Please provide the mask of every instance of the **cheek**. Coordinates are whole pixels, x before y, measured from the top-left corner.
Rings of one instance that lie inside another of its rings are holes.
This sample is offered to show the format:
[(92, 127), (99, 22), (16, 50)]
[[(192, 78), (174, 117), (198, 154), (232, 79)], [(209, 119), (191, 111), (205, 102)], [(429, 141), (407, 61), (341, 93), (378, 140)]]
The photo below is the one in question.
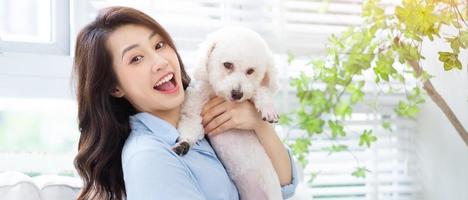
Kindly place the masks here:
[(116, 75), (117, 83), (121, 89), (125, 91), (126, 94), (128, 92), (126, 91), (131, 91), (132, 86), (131, 85), (132, 81), (131, 80), (130, 73), (125, 74), (127, 73), (124, 71), (116, 71), (115, 73)]
[(177, 58), (177, 57), (174, 58), (176, 59), (171, 62), (171, 66), (173, 67), (174, 71), (175, 74), (176, 72), (176, 77), (177, 77), (180, 84), (182, 84), (182, 72), (181, 67)]
[(125, 73), (120, 80), (121, 80), (121, 83), (122, 87), (126, 88), (129, 90), (134, 90), (137, 88), (143, 87), (145, 81), (143, 80), (146, 79), (136, 73), (130, 71), (126, 73)]

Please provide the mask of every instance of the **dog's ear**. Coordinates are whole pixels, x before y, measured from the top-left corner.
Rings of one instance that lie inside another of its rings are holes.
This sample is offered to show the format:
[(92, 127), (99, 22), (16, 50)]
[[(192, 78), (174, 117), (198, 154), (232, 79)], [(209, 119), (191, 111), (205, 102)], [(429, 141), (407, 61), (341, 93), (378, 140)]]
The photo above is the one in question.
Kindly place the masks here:
[(266, 87), (273, 93), (275, 93), (278, 89), (279, 86), (277, 80), (277, 72), (276, 68), (274, 64), (274, 59), (272, 53), (269, 54), (269, 59), (268, 59), (265, 73), (263, 79), (261, 83), (261, 86)]
[(196, 68), (194, 72), (194, 78), (201, 81), (204, 80), (204, 81), (208, 80), (208, 62), (211, 55), (211, 54), (215, 48), (216, 44), (214, 38), (210, 37), (207, 40), (200, 44), (200, 45), (196, 53)]

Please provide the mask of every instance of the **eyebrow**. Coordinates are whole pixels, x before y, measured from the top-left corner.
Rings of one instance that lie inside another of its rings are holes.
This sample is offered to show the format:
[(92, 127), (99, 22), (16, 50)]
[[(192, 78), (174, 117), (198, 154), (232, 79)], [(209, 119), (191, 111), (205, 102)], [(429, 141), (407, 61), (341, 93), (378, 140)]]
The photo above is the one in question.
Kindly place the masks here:
[[(133, 44), (127, 47), (122, 51), (122, 56), (121, 56), (122, 58), (120, 59), (123, 59), (123, 57), (125, 54), (125, 53), (138, 46), (140, 45), (137, 44)], [(154, 31), (149, 35), (148, 40), (149, 40), (156, 35), (158, 34), (156, 33), (158, 32)]]
[(148, 40), (149, 40), (154, 36), (158, 34), (156, 33), (158, 32), (154, 31), (149, 35)]

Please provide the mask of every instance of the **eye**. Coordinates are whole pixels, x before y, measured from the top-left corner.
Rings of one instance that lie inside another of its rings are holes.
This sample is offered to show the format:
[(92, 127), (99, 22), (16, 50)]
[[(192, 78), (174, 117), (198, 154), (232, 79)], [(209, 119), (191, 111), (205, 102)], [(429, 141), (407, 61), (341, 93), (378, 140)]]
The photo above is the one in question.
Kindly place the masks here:
[(155, 47), (156, 50), (163, 48), (165, 46), (165, 42), (163, 41), (159, 42), (158, 42)]
[(132, 64), (140, 61), (143, 57), (144, 56), (136, 56), (132, 58), (130, 62), (130, 64)]
[(223, 64), (225, 68), (230, 70), (234, 67), (232, 63), (228, 62), (224, 62)]
[(248, 69), (246, 73), (248, 74), (246, 75), (250, 75), (253, 74), (255, 70), (251, 68), (249, 69)]

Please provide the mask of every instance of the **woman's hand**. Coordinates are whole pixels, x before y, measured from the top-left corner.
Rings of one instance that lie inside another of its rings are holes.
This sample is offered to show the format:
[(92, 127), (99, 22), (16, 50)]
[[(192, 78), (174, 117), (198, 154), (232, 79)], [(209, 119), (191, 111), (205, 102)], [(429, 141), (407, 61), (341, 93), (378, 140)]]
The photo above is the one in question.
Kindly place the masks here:
[(226, 101), (224, 98), (216, 97), (209, 100), (205, 105), (202, 111), (202, 122), (207, 136), (212, 137), (226, 130), (234, 128), (248, 130), (253, 130), (256, 134), (261, 144), (271, 160), (282, 186), (290, 184), (292, 179), (292, 167), (290, 164), (290, 159), (284, 146), (274, 129), (268, 122), (262, 120), (261, 115), (256, 109), (253, 103), (249, 101), (245, 101), (241, 103)]
[(253, 103), (249, 101), (245, 101), (241, 103), (228, 101), (223, 98), (219, 97), (214, 97), (205, 104), (201, 114), (202, 118), (203, 118), (202, 123), (204, 127), (206, 134), (211, 137), (216, 135), (222, 132), (233, 128), (247, 130), (256, 130), (265, 123), (261, 118), (261, 114), (257, 111)]

